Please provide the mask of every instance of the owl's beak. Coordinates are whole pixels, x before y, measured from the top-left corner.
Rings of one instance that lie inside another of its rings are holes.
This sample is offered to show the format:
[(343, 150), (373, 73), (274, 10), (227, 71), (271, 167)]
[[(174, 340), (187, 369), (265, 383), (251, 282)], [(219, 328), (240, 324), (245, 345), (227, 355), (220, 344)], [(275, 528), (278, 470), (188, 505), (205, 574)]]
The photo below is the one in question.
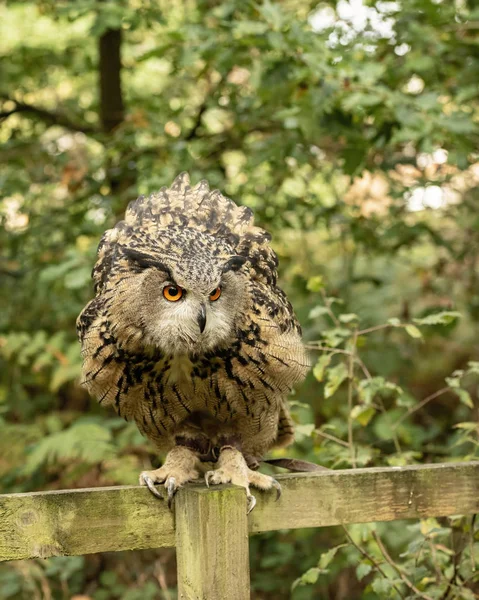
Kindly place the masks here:
[(206, 308), (204, 304), (200, 304), (200, 311), (198, 315), (197, 320), (201, 334), (204, 330), (206, 325)]

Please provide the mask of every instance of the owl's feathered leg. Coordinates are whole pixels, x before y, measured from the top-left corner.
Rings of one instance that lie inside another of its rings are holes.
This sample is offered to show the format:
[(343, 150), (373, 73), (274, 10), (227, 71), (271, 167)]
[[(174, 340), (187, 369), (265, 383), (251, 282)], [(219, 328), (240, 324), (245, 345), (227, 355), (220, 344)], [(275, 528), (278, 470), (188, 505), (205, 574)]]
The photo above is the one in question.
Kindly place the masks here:
[(199, 477), (199, 459), (196, 453), (187, 447), (181, 446), (175, 446), (167, 455), (164, 463), (161, 468), (154, 470), (141, 472), (139, 480), (141, 485), (146, 485), (153, 494), (159, 498), (163, 498), (156, 488), (154, 483), (164, 483), (167, 492), (168, 506), (171, 508), (173, 497), (179, 487), (186, 483)]
[(242, 453), (232, 446), (224, 446), (221, 450), (218, 460), (218, 468), (205, 473), (205, 481), (208, 486), (211, 484), (232, 483), (240, 486), (246, 489), (248, 505), (247, 509), (247, 513), (251, 512), (256, 504), (256, 500), (250, 491), (250, 485), (263, 490), (277, 489), (277, 499), (279, 499), (281, 492), (280, 484), (272, 477), (250, 469), (247, 465), (246, 461)]

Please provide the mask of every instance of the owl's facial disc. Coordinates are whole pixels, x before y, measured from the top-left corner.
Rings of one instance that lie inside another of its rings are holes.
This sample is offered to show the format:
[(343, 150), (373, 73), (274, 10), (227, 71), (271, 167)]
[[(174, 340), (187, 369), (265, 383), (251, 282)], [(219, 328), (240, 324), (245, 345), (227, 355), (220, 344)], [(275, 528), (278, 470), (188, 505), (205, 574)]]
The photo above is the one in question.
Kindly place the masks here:
[(117, 331), (121, 338), (128, 339), (134, 329), (136, 333), (134, 337), (140, 345), (157, 348), (167, 355), (199, 355), (231, 344), (240, 313), (244, 311), (247, 304), (247, 284), (244, 274), (233, 268), (223, 271), (221, 267), (214, 264), (208, 266), (200, 273), (189, 270), (170, 267), (165, 270), (149, 264), (131, 278), (115, 299), (122, 307), (120, 312), (124, 315), (123, 332)]

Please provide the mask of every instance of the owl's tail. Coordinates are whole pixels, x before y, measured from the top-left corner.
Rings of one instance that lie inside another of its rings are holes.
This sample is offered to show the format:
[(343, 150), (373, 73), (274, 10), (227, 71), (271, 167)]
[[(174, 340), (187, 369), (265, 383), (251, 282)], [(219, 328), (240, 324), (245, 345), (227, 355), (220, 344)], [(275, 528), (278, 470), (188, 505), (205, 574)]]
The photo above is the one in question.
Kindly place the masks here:
[(264, 460), (261, 462), (275, 466), (285, 468), (291, 471), (296, 472), (310, 472), (330, 470), (326, 467), (307, 461), (297, 459), (289, 458), (280, 458), (276, 459), (270, 459)]

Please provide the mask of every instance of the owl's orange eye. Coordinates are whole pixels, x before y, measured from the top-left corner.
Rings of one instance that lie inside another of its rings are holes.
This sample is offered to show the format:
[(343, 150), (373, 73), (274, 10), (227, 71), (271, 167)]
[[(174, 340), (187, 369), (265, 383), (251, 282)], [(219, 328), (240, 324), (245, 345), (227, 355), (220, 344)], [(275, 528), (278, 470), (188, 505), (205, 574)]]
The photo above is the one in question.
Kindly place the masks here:
[(221, 295), (221, 289), (222, 288), (218, 287), (216, 289), (211, 292), (209, 297), (210, 301), (216, 301)]
[(163, 288), (163, 295), (168, 301), (175, 302), (181, 299), (183, 295), (183, 290), (181, 287), (173, 285), (168, 285)]

